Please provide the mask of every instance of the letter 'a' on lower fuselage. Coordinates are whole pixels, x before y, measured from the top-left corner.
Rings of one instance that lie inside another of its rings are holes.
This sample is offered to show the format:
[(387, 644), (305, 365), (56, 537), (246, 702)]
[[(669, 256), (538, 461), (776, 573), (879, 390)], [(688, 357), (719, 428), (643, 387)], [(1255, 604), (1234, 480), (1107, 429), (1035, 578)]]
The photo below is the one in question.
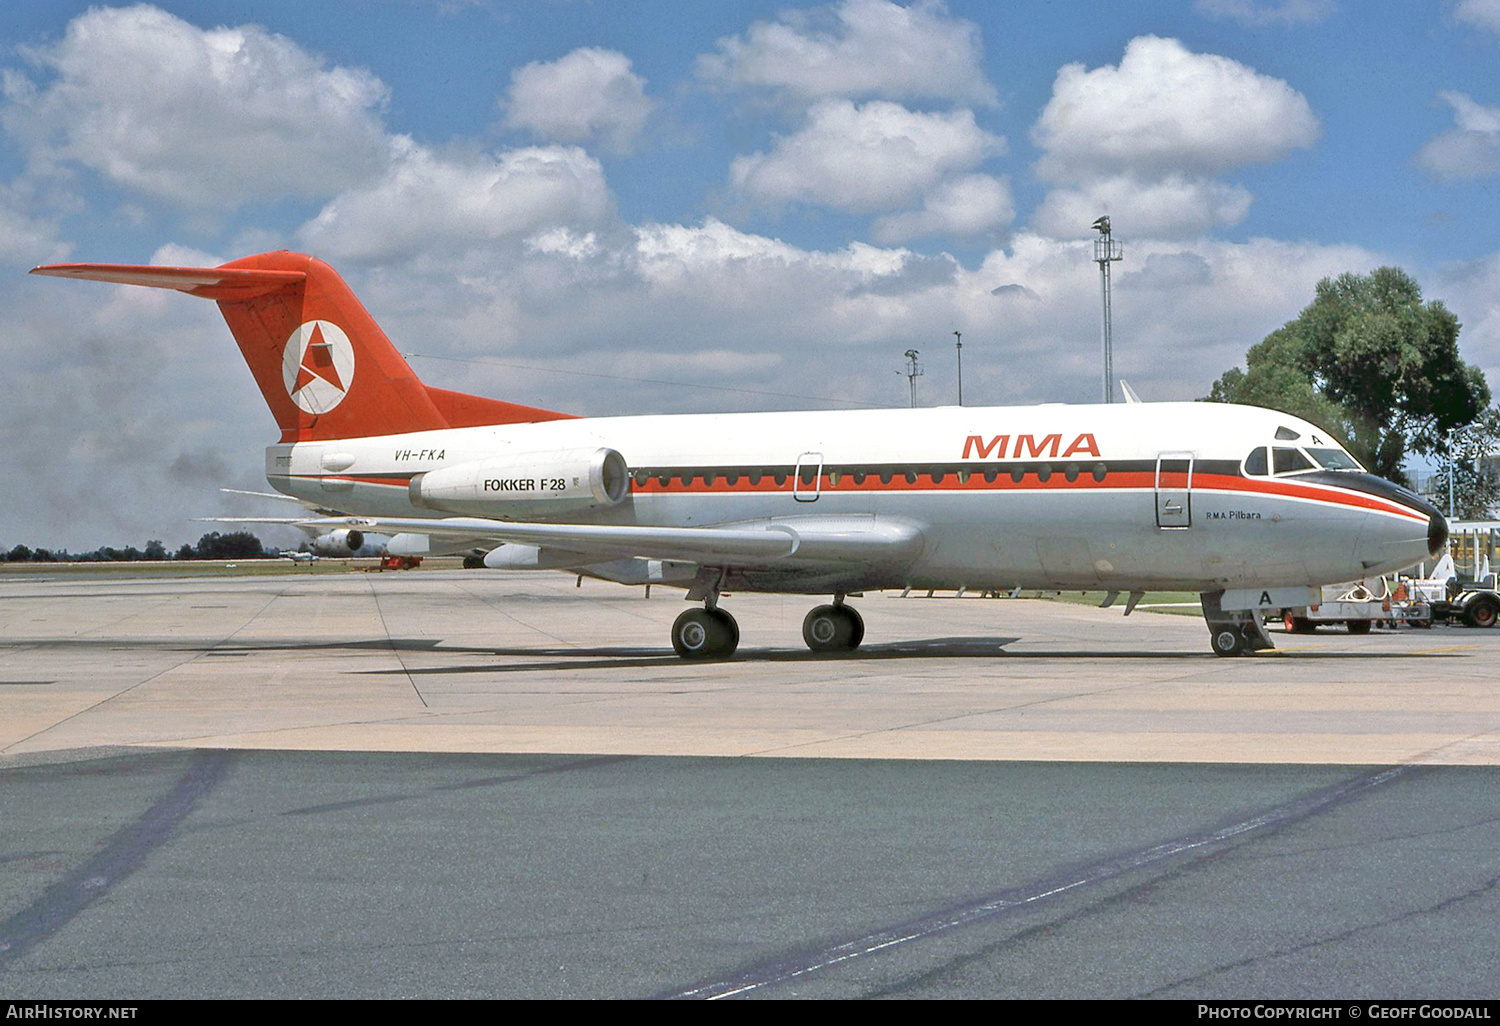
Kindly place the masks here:
[(492, 555), (490, 566), (563, 568), (628, 583), (682, 585), (706, 610), (673, 626), (673, 646), (687, 658), (727, 657), (738, 642), (739, 630), (717, 599), (726, 590), (834, 595), (810, 613), (803, 637), (816, 653), (850, 651), (864, 635), (863, 623), (842, 596), (882, 588), (949, 589), (1191, 590), (1201, 592), (1214, 650), (1226, 655), (1265, 644), (1255, 598), (1399, 570), (1445, 547), (1447, 526), (1439, 511), (1407, 490), (1366, 473), (1321, 428), (1275, 411), (1207, 402), (587, 418), (435, 388), (421, 382), (336, 272), (313, 257), (277, 251), (207, 269), (71, 263), (38, 268), (33, 273), (171, 289), (217, 302), (282, 433), (266, 453), (267, 480), (279, 491), (331, 516), (311, 514), (298, 525), (314, 533), (347, 529), (396, 535), (407, 548)]

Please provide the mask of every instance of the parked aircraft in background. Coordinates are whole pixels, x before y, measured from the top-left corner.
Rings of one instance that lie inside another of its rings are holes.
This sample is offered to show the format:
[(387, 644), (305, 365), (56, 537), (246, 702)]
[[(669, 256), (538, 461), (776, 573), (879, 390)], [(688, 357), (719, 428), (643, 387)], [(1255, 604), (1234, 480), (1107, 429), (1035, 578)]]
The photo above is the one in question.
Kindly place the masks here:
[(308, 535), (308, 544), (314, 554), (324, 556), (349, 556), (358, 554), (368, 547), (383, 553), (390, 540), (387, 536), (345, 527), (330, 529), (323, 525), (309, 524), (309, 519), (337, 515), (337, 510), (287, 495), (226, 488), (220, 488), (223, 493), (249, 496), (295, 504), (304, 511), (300, 517), (203, 517), (195, 519), (206, 522), (234, 524), (281, 525), (298, 528)]
[(1213, 650), (1225, 656), (1268, 646), (1259, 611), (1308, 603), (1310, 587), (1402, 569), (1444, 549), (1448, 525), (1438, 510), (1412, 492), (1369, 474), (1320, 428), (1282, 413), (1228, 404), (1176, 403), (585, 418), (424, 386), (333, 269), (310, 256), (275, 251), (209, 268), (68, 264), (36, 268), (32, 273), (174, 289), (217, 302), (282, 432), (266, 450), (266, 478), (278, 491), (339, 515), (309, 515), (296, 522), (309, 531), (394, 531), (390, 552), (484, 552), (487, 567), (567, 570), (631, 584), (676, 584), (703, 606), (683, 612), (670, 631), (675, 650), (686, 658), (726, 658), (738, 646), (739, 627), (718, 601), (725, 591), (762, 591), (832, 596), (806, 615), (802, 637), (814, 652), (847, 652), (860, 644), (865, 628), (846, 596), (886, 588), (1092, 589), (1128, 595), (1127, 614), (1147, 589), (1200, 591)]

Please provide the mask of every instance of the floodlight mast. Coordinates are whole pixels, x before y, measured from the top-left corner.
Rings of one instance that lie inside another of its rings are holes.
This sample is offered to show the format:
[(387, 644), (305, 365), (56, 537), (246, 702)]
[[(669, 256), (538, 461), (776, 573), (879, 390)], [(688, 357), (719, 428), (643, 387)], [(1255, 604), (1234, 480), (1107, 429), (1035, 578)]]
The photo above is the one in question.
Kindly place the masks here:
[(908, 362), (907, 369), (905, 373), (909, 380), (910, 398), (910, 408), (916, 408), (916, 379), (924, 374), (918, 362), (919, 351), (910, 348), (904, 354)]
[(962, 388), (962, 351), (961, 334), (958, 330), (953, 332), (956, 338), (957, 362), (957, 405), (962, 407), (963, 403)]
[(1110, 263), (1122, 260), (1122, 249), (1119, 243), (1112, 240), (1109, 215), (1100, 216), (1091, 226), (1100, 232), (1101, 237), (1094, 242), (1094, 260), (1099, 264), (1101, 272), (1103, 374), (1103, 402), (1113, 403), (1112, 316), (1112, 297)]

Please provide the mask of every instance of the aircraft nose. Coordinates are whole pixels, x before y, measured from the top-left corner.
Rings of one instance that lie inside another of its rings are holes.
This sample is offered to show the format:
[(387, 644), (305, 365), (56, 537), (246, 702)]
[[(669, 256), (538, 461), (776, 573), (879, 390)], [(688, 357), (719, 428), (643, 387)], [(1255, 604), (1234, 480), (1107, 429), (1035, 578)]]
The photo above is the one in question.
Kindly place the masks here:
[(1447, 519), (1438, 511), (1434, 509), (1430, 516), (1427, 539), (1429, 555), (1435, 557), (1446, 550), (1449, 538), (1449, 529)]
[(1448, 521), (1435, 505), (1411, 491), (1392, 482), (1367, 474), (1347, 474), (1338, 479), (1342, 486), (1378, 497), (1406, 509), (1407, 515), (1372, 514), (1365, 522), (1356, 545), (1357, 557), (1366, 574), (1377, 574), (1399, 570), (1445, 551), (1449, 532)]

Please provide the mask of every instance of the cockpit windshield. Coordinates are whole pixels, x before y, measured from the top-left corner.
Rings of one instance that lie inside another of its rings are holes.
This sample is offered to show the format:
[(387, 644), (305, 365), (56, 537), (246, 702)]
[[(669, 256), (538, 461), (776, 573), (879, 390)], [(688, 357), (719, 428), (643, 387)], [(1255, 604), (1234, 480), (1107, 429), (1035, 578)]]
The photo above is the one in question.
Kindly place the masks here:
[(1314, 464), (1298, 449), (1292, 448), (1276, 447), (1273, 451), (1273, 472), (1278, 475), (1310, 470), (1314, 469)]
[(1359, 471), (1363, 469), (1351, 456), (1342, 450), (1329, 447), (1313, 447), (1303, 448), (1287, 446), (1263, 447), (1252, 451), (1245, 459), (1244, 470), (1247, 475), (1255, 476), (1299, 474), (1317, 470)]
[(1307, 448), (1307, 453), (1325, 469), (1332, 470), (1362, 470), (1361, 466), (1349, 455), (1341, 450), (1332, 448)]

